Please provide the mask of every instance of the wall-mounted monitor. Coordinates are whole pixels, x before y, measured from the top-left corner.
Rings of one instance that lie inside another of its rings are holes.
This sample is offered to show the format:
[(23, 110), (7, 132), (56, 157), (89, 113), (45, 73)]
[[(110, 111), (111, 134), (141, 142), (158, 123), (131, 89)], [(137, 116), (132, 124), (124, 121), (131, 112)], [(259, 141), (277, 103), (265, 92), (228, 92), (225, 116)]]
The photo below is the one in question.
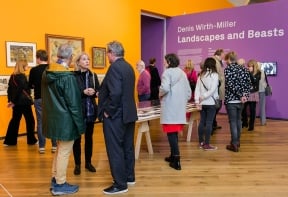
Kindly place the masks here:
[(268, 75), (276, 76), (277, 74), (277, 62), (261, 62), (261, 70), (263, 70), (266, 74), (266, 75), (270, 76)]

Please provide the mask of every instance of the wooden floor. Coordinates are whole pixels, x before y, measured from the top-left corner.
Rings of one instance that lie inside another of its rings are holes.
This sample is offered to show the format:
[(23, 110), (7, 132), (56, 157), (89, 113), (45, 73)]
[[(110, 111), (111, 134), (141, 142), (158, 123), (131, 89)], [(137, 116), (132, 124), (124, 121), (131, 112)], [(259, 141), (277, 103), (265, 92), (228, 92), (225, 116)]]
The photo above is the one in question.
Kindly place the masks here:
[[(218, 151), (205, 151), (198, 149), (197, 130), (194, 126), (191, 142), (186, 142), (186, 131), (180, 138), (180, 144), (182, 171), (177, 171), (170, 168), (163, 158), (170, 153), (166, 136), (160, 131), (159, 121), (150, 121), (152, 142), (155, 155), (148, 155), (145, 139), (143, 139), (139, 159), (136, 163), (136, 185), (129, 187), (129, 192), (118, 196), (143, 197), (171, 197), (189, 197), (203, 197), (210, 196), (214, 197), (239, 196), (247, 197), (288, 196), (288, 147), (288, 121), (268, 120), (267, 126), (260, 126), (257, 119), (255, 129), (252, 133), (243, 128), (240, 153), (228, 152), (225, 147), (230, 140), (229, 126), (226, 115), (218, 115), (218, 122), (223, 128), (217, 131), (211, 139), (211, 144), (218, 146)], [(26, 139), (24, 135), (18, 139), (18, 145), (14, 147), (3, 147), (0, 140), (0, 196), (26, 197), (39, 196), (51, 196), (49, 190), (52, 158), (53, 154), (50, 152), (51, 144), (47, 144), (46, 154), (39, 155), (37, 146), (26, 146)], [(101, 124), (97, 124), (94, 136), (95, 140), (93, 162), (97, 169), (97, 173), (91, 173), (85, 170), (83, 166), (81, 176), (73, 175), (74, 164), (71, 156), (68, 172), (68, 182), (78, 184), (80, 188), (79, 192), (70, 196), (80, 196), (84, 197), (95, 196), (105, 196), (101, 191), (112, 182), (104, 144)]]

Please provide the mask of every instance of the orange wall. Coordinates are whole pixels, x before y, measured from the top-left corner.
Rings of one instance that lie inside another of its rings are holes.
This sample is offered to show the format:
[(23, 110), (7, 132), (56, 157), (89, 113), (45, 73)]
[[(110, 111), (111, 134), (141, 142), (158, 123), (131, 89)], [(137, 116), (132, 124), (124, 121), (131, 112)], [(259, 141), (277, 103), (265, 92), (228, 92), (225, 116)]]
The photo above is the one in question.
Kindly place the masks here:
[[(25, 1), (21, 0), (11, 0), (2, 2), (0, 9), (1, 26), (0, 43), (0, 75), (9, 75), (13, 72), (13, 68), (6, 66), (6, 48), (5, 41), (28, 42), (32, 42), (37, 44), (37, 49), (45, 49), (45, 33), (52, 34), (81, 37), (85, 38), (85, 51), (91, 54), (91, 47), (96, 46), (105, 47), (107, 42), (114, 40), (118, 40), (122, 42), (126, 51), (125, 56), (128, 61), (133, 65), (140, 57), (141, 52), (140, 41), (140, 14), (143, 10), (168, 16), (173, 16), (180, 15), (184, 13), (191, 13), (231, 7), (231, 4), (226, 2), (226, 0), (220, 0), (216, 3), (210, 0), (202, 0), (192, 4), (190, 0), (178, 0), (176, 6), (174, 0), (147, 0), (143, 1), (127, 0), (107, 0), (103, 1), (97, 0), (93, 1), (89, 0), (76, 1), (78, 0), (64, 1), (55, 0), (43, 1), (29, 0)], [(6, 108), (7, 100), (7, 96), (0, 96), (0, 136), (5, 136), (6, 131), (11, 115), (11, 109)], [(93, 69), (98, 74), (105, 73), (108, 67), (104, 69)], [(20, 128), (20, 133), (25, 131), (25, 125), (23, 119)]]

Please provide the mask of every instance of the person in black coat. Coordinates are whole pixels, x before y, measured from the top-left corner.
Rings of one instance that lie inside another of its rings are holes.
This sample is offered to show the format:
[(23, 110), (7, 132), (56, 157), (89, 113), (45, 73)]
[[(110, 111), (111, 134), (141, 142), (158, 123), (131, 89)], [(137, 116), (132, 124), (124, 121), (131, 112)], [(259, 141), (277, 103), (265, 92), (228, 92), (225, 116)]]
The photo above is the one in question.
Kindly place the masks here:
[(113, 41), (107, 44), (107, 54), (110, 64), (111, 64), (101, 85), (98, 97), (98, 117), (100, 121), (103, 121), (103, 128), (107, 154), (109, 160), (110, 168), (113, 179), (113, 185), (103, 190), (103, 193), (108, 194), (114, 194), (123, 193), (128, 191), (127, 185), (131, 184), (135, 184), (135, 161), (134, 144), (135, 122), (137, 119), (137, 112), (135, 100), (135, 74), (132, 67), (124, 58), (124, 49), (121, 43), (117, 41)]
[[(75, 75), (80, 89), (83, 114), (84, 120), (86, 125), (85, 136), (85, 167), (88, 171), (92, 172), (96, 172), (96, 168), (92, 165), (91, 161), (93, 149), (93, 134), (95, 121), (97, 117), (97, 106), (95, 98), (97, 97), (97, 93), (99, 89), (99, 83), (98, 79), (97, 74), (89, 70), (90, 63), (90, 59), (87, 53), (83, 52), (77, 56), (75, 62), (76, 67)], [(76, 139), (73, 145), (73, 152), (75, 164), (74, 174), (78, 176), (81, 172), (81, 136), (77, 139)]]
[(34, 104), (30, 94), (30, 90), (25, 72), (28, 68), (28, 64), (27, 60), (23, 60), (19, 59), (16, 63), (14, 71), (9, 80), (7, 94), (8, 92), (8, 107), (11, 107), (13, 109), (12, 118), (9, 123), (7, 131), (4, 142), (4, 146), (17, 145), (17, 140), (19, 129), (20, 121), (23, 113), (26, 122), (27, 138), (27, 144), (32, 145), (36, 144), (37, 140), (34, 135), (35, 123), (31, 105)]
[(149, 72), (151, 77), (150, 84), (150, 100), (159, 100), (159, 88), (161, 84), (161, 81), (158, 70), (155, 64), (156, 63), (156, 59), (155, 58), (151, 58), (149, 61), (149, 67), (148, 65), (147, 69)]

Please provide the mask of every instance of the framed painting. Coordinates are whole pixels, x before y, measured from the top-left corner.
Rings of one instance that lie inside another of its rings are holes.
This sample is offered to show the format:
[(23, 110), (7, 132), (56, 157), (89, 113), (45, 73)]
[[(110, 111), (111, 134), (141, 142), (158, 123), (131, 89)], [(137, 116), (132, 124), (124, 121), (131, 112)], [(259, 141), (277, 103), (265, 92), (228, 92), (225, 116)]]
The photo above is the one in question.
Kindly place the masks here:
[(9, 83), (10, 76), (6, 75), (0, 75), (0, 95), (7, 95), (8, 85), (8, 81)]
[(92, 67), (95, 68), (104, 68), (106, 65), (106, 48), (102, 47), (92, 47)]
[(73, 48), (73, 59), (72, 64), (73, 64), (75, 59), (74, 58), (79, 54), (84, 51), (84, 38), (80, 37), (64, 36), (61, 35), (45, 34), (46, 45), (46, 49), (48, 54), (49, 63), (55, 63), (57, 60), (57, 55), (58, 47), (63, 44), (68, 44), (72, 46)]
[(28, 66), (32, 67), (35, 66), (36, 66), (36, 43), (18, 42), (13, 42), (7, 41), (6, 44), (6, 48), (7, 66), (10, 67), (14, 67), (18, 59), (26, 59), (28, 62)]

